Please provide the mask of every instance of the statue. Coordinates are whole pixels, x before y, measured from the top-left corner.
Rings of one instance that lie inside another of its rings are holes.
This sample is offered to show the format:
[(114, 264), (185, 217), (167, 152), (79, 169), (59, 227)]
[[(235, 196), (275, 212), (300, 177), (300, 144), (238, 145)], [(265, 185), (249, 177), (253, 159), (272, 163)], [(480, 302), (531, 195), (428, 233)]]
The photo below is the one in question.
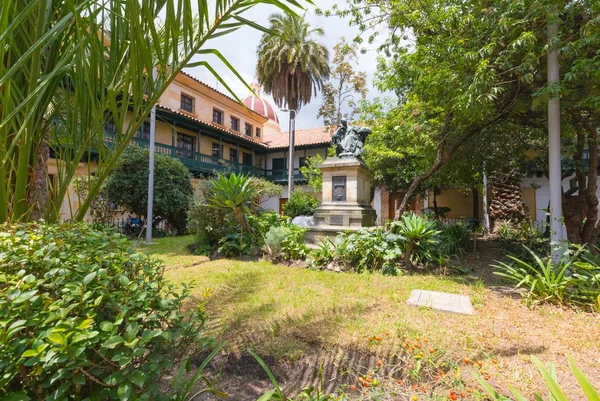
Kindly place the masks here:
[(332, 143), (335, 147), (337, 157), (354, 157), (361, 158), (361, 156), (366, 138), (371, 132), (370, 128), (355, 126), (348, 126), (347, 119), (342, 119), (339, 127), (332, 137)]

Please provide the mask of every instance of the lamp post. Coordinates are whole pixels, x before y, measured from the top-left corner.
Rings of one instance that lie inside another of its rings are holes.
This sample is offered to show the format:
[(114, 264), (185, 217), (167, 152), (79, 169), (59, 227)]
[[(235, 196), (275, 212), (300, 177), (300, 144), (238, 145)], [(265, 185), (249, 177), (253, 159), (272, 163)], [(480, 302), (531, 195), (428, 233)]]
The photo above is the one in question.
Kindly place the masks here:
[[(153, 214), (154, 171), (155, 136), (156, 124), (156, 105), (153, 105), (150, 116), (149, 161), (148, 193), (148, 200), (146, 222), (146, 244), (150, 245), (152, 242)], [(152, 72), (153, 78), (153, 82), (156, 80), (157, 72), (155, 67)]]
[[(548, 100), (548, 124), (549, 146), (549, 176), (550, 198), (550, 234), (553, 247), (552, 252), (553, 259), (556, 263), (560, 257), (560, 243), (562, 240), (562, 177), (560, 147), (561, 128), (560, 127), (560, 98), (559, 93), (554, 92)], [(558, 51), (556, 42), (558, 38), (558, 8), (556, 3), (552, 8), (548, 17), (549, 21), (547, 29), (547, 37), (549, 49), (547, 57), (547, 81), (549, 86), (558, 86), (560, 82), (559, 70)]]
[(288, 109), (281, 109), (281, 111), (290, 113), (289, 128), (289, 139), (288, 162), (288, 199), (290, 198), (293, 190), (294, 182), (294, 169), (293, 165), (294, 147), (294, 140), (295, 122), (296, 110)]

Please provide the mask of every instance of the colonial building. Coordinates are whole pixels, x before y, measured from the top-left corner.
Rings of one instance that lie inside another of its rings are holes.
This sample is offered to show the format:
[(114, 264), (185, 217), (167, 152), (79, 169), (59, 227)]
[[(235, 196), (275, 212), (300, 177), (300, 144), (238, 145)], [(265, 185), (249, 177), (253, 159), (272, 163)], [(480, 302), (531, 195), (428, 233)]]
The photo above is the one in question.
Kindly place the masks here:
[[(187, 73), (181, 72), (158, 101), (156, 109), (156, 135), (155, 152), (179, 159), (194, 176), (193, 183), (204, 177), (221, 172), (242, 172), (270, 180), (283, 186), (282, 199), (264, 199), (263, 207), (279, 211), (281, 205), (287, 198), (287, 169), (289, 133), (281, 131), (276, 109), (261, 97), (260, 87), (256, 84), (252, 85), (254, 92), (243, 100), (243, 104), (204, 83)], [(296, 130), (295, 151), (293, 156), (295, 185), (299, 187), (306, 185), (306, 181), (300, 171), (307, 157), (319, 154), (326, 156), (332, 133), (323, 127), (306, 130)], [(150, 123), (146, 121), (133, 139), (132, 146), (149, 147)], [(72, 190), (61, 211), (64, 219), (68, 219), (78, 208), (77, 196)], [(116, 125), (109, 118), (104, 126), (108, 141), (116, 135)], [(51, 178), (57, 174), (56, 160), (50, 159), (48, 171)], [(85, 175), (95, 166), (81, 164), (79, 174)]]

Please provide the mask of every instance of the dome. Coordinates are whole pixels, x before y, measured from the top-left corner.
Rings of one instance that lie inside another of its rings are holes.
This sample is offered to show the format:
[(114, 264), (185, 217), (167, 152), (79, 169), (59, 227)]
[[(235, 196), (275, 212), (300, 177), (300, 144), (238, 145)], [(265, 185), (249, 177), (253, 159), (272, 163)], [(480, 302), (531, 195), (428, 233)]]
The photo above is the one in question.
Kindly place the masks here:
[(259, 84), (254, 83), (249, 86), (251, 86), (255, 93), (250, 93), (250, 95), (243, 100), (244, 105), (250, 109), (256, 112), (265, 116), (270, 120), (272, 120), (278, 124), (279, 124), (279, 120), (277, 114), (271, 104), (265, 100), (259, 97), (261, 93)]

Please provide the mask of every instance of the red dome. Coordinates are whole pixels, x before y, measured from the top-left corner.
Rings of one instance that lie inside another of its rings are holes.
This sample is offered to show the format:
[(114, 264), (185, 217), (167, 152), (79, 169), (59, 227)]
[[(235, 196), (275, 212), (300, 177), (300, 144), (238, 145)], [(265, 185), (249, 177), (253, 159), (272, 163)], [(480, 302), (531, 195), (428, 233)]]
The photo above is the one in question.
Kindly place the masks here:
[(274, 120), (278, 125), (279, 123), (278, 117), (273, 107), (266, 101), (256, 96), (251, 95), (247, 97), (243, 100), (244, 105), (250, 109), (256, 112), (265, 116), (270, 120)]

